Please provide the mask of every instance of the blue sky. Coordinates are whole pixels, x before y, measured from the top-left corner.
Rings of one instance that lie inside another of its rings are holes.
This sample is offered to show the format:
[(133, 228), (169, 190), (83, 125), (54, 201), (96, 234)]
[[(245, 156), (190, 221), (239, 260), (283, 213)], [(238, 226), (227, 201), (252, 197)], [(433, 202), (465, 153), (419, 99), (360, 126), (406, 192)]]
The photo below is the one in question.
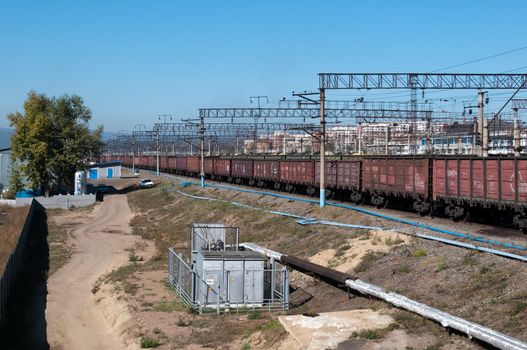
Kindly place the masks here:
[[(199, 107), (247, 106), (251, 95), (268, 95), (272, 102), (290, 94), (292, 90), (315, 89), (318, 82), (316, 74), (321, 71), (366, 72), (425, 72), (520, 47), (527, 46), (524, 19), (527, 3), (523, 1), (304, 1), (90, 1), (23, 1), (0, 0), (0, 126), (7, 127), (6, 114), (20, 109), (28, 91), (32, 89), (52, 95), (79, 94), (93, 111), (93, 125), (103, 124), (107, 131), (130, 130), (138, 123), (153, 123), (158, 114), (171, 114), (176, 118), (196, 117)], [(527, 49), (451, 70), (461, 72), (502, 72), (527, 65)], [(331, 98), (352, 98), (359, 95), (351, 90), (332, 93)], [(401, 93), (392, 95), (393, 99), (401, 99)]]

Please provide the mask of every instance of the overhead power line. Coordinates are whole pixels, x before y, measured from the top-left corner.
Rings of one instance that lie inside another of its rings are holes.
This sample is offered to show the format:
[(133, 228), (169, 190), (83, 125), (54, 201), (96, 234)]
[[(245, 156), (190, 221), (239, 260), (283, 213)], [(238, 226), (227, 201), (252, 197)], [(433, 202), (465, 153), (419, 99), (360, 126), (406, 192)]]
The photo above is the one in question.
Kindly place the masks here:
[(466, 65), (474, 63), (497, 57), (508, 54), (526, 49), (527, 49), (527, 46), (523, 46), (518, 48), (506, 51), (488, 56), (461, 63), (445, 67), (431, 71), (428, 73), (432, 73), (441, 71)]

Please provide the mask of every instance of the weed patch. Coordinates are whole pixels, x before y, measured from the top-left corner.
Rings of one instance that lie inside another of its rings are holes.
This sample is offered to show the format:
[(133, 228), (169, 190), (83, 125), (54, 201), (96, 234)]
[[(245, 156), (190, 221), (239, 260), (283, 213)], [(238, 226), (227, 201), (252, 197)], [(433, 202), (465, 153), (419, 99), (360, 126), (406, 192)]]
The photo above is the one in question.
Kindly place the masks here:
[(436, 267), (435, 272), (439, 272), (445, 270), (449, 268), (449, 264), (447, 260), (443, 257), (442, 257), (438, 259), (438, 262)]
[(362, 259), (361, 261), (354, 269), (355, 272), (362, 272), (366, 271), (372, 267), (383, 255), (383, 254), (371, 252), (368, 252)]
[(163, 312), (185, 311), (187, 310), (187, 309), (184, 304), (183, 304), (178, 300), (173, 300), (175, 301), (165, 302), (161, 302), (154, 305), (153, 309), (154, 311)]
[(161, 343), (156, 339), (151, 338), (147, 337), (143, 337), (140, 341), (140, 347), (143, 348), (155, 348), (161, 345)]
[(248, 319), (253, 320), (261, 319), (263, 317), (261, 312), (259, 311), (253, 311), (248, 314)]
[(377, 339), (383, 338), (382, 337), (381, 333), (377, 330), (371, 329), (365, 329), (367, 330), (354, 331), (352, 334), (353, 337), (358, 338), (368, 339), (372, 340)]
[(403, 243), (405, 241), (398, 236), (394, 238), (390, 237), (386, 238), (384, 241), (385, 244), (390, 246), (397, 245)]
[(412, 256), (417, 258), (424, 257), (428, 255), (427, 251), (424, 249), (416, 249), (416, 250), (412, 252)]

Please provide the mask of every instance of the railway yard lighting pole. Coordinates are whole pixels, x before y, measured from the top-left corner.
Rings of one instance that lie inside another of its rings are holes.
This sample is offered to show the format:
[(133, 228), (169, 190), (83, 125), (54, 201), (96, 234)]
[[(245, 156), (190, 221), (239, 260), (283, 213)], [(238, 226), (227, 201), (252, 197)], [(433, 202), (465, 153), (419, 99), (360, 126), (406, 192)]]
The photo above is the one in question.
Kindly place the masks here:
[(160, 132), (159, 128), (156, 128), (156, 175), (159, 176), (160, 174), (160, 164), (159, 157), (160, 139)]
[(527, 99), (512, 99), (512, 108), (514, 115), (513, 143), (514, 151), (514, 155), (518, 158), (521, 154), (522, 147), (521, 146), (521, 127), (518, 112), (519, 109), (527, 109)]
[(132, 171), (134, 175), (135, 173), (135, 133), (132, 133)]
[[(202, 113), (200, 113), (200, 124), (199, 128), (200, 136), (200, 171), (201, 187), (202, 189), (205, 187), (205, 183), (204, 162), (204, 158), (205, 138), (205, 134), (204, 117)], [(209, 155), (210, 153), (210, 140), (209, 142)]]
[(326, 202), (325, 187), (325, 89), (321, 87), (320, 92), (320, 207), (323, 208)]
[[(159, 156), (160, 150), (160, 128), (158, 125), (155, 129), (156, 135), (156, 175), (159, 176), (160, 174), (160, 160)], [(167, 114), (163, 114), (165, 115), (158, 115), (158, 119), (163, 121), (165, 125), (167, 121), (167, 118), (171, 120), (173, 120), (172, 119), (171, 115)]]

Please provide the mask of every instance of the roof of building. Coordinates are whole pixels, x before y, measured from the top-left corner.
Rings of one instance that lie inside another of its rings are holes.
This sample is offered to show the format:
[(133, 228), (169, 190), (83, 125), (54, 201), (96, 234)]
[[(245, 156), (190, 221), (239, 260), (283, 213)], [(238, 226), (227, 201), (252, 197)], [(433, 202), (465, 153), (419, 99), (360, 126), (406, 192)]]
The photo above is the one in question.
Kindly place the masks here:
[(0, 153), (8, 151), (11, 151), (11, 148), (2, 148), (4, 149), (0, 149)]
[(115, 160), (117, 161), (112, 161), (97, 163), (91, 164), (86, 167), (88, 168), (99, 168), (115, 166), (119, 166), (123, 163), (119, 160)]
[(232, 259), (237, 260), (241, 259), (246, 260), (262, 260), (265, 258), (261, 254), (251, 251), (241, 251), (227, 250), (225, 251), (201, 251), (201, 253), (204, 257), (209, 259), (213, 258), (217, 258), (230, 260)]

